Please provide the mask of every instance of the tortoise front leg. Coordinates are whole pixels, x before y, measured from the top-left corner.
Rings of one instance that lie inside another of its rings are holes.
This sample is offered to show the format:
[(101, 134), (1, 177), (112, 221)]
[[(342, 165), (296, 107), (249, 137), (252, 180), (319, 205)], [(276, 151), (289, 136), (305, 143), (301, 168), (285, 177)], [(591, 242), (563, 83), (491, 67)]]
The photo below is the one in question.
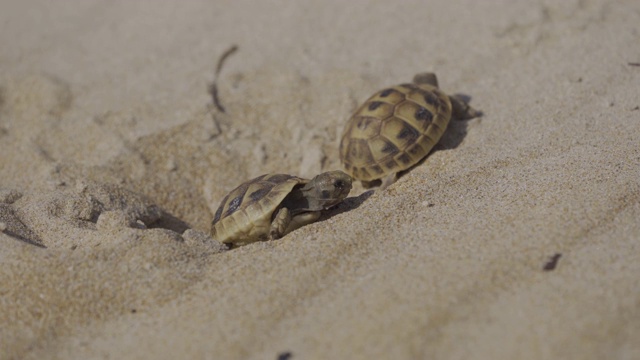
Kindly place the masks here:
[(286, 230), (285, 235), (301, 227), (314, 222), (320, 217), (321, 213), (320, 211), (315, 211), (313, 212), (307, 212), (299, 214), (292, 218), (290, 223)]
[(455, 96), (448, 96), (451, 102), (452, 108), (452, 118), (456, 120), (465, 120), (472, 119), (481, 115), (481, 112), (476, 110), (469, 105), (460, 98), (454, 95)]
[(285, 235), (287, 228), (291, 222), (292, 219), (288, 208), (284, 207), (279, 209), (271, 224), (269, 236), (269, 240), (273, 240), (278, 239)]

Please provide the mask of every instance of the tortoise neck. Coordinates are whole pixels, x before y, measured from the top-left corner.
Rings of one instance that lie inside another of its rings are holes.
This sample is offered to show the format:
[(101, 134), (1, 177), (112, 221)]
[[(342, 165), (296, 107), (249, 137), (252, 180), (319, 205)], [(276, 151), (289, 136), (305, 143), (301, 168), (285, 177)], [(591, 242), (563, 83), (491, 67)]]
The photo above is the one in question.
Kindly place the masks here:
[(306, 185), (302, 187), (297, 187), (292, 190), (285, 198), (280, 205), (289, 209), (291, 215), (295, 215), (299, 213), (311, 210), (312, 205), (309, 200), (311, 199), (312, 189)]

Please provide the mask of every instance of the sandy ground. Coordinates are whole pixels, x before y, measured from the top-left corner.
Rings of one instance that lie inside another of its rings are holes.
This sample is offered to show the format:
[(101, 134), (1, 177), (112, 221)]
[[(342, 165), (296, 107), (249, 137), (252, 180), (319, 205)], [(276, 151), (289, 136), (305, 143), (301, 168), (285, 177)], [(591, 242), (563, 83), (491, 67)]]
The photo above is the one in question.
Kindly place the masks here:
[[(637, 0), (523, 1), (325, 1), (1, 1), (0, 8), (0, 359), (88, 358), (159, 359), (640, 359), (640, 54), (640, 4)], [(408, 81), (416, 72), (436, 71), (445, 92), (466, 94), (484, 117), (452, 123), (435, 153), (385, 191), (353, 192), (352, 197), (318, 221), (277, 241), (254, 244), (229, 251), (208, 236), (212, 215), (225, 193), (241, 182), (268, 171), (308, 176), (340, 167), (337, 148), (341, 131), (351, 112), (375, 90)], [(234, 43), (240, 47), (227, 61), (218, 81), (224, 114), (214, 108), (206, 87), (213, 79), (217, 58)]]

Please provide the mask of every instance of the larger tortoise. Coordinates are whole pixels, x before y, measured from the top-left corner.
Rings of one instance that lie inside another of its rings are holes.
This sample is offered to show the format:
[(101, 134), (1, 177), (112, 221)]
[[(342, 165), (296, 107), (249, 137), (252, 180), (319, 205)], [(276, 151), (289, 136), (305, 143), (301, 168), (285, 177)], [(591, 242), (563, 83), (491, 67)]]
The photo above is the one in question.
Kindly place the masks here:
[(456, 97), (447, 95), (439, 89), (436, 76), (432, 73), (416, 74), (412, 83), (390, 87), (377, 92), (361, 105), (351, 117), (345, 127), (340, 144), (340, 158), (346, 171), (354, 178), (361, 181), (365, 187), (370, 187), (382, 178), (382, 189), (395, 182), (398, 173), (413, 166), (426, 156), (441, 138), (452, 117), (458, 119), (471, 119), (481, 114)]
[(350, 193), (352, 182), (351, 177), (341, 171), (330, 171), (318, 175), (311, 180), (284, 174), (268, 174), (257, 177), (240, 185), (229, 193), (222, 201), (215, 214), (212, 224), (211, 233), (213, 238), (221, 242), (237, 246), (259, 241), (277, 239), (298, 228), (315, 221), (320, 217), (321, 211), (329, 208), (341, 202)]

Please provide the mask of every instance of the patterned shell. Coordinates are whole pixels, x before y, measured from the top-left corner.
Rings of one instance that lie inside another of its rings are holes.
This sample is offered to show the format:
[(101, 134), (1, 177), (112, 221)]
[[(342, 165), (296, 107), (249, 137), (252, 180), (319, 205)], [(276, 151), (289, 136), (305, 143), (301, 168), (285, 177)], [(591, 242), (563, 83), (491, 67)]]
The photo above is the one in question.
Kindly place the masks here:
[(273, 213), (297, 184), (307, 184), (309, 180), (283, 174), (265, 174), (242, 184), (230, 192), (222, 201), (215, 214), (212, 224), (211, 235), (215, 240), (226, 243), (248, 243), (261, 240), (266, 240), (269, 233)]
[(345, 128), (340, 145), (340, 157), (346, 172), (358, 180), (367, 181), (379, 179), (389, 174), (407, 169), (414, 165), (427, 155), (443, 135), (451, 117), (452, 107), (449, 97), (436, 87), (425, 84), (403, 84), (379, 91), (366, 101), (350, 118)]

